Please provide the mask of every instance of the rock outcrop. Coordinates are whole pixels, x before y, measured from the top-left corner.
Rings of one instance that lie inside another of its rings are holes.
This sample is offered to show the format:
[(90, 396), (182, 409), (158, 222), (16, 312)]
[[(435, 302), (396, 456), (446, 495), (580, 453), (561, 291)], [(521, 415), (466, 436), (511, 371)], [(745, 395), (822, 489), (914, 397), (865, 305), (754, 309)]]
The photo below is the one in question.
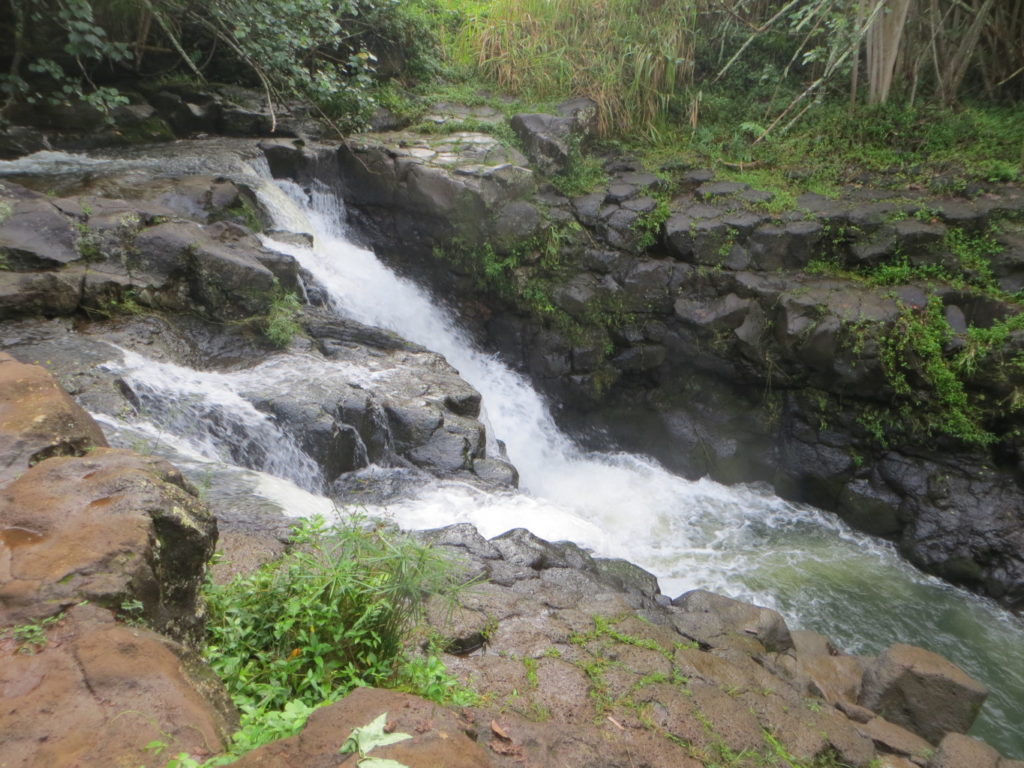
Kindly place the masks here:
[[(877, 661), (840, 654), (819, 634), (789, 631), (778, 613), (706, 592), (692, 592), (672, 602), (659, 593), (654, 577), (626, 562), (593, 558), (570, 542), (548, 543), (519, 528), (487, 541), (465, 523), (421, 534), (424, 539), (454, 552), (464, 572), (487, 581), (462, 593), (454, 610), (439, 603), (429, 612), (432, 643), (447, 642), (446, 665), (467, 685), (485, 695), (476, 705), (450, 709), (408, 694), (364, 689), (314, 714), (300, 735), (262, 747), (243, 758), (240, 765), (329, 765), (350, 733), (386, 713), (388, 732), (409, 734), (409, 739), (373, 750), (369, 756), (415, 765), (499, 766), (523, 765), (654, 766), (701, 766), (742, 754), (755, 761), (785, 755), (789, 762), (833, 761), (843, 765), (944, 766), (959, 755), (982, 750), (992, 767), (1001, 758), (993, 749), (959, 734), (932, 733), (930, 742), (856, 703), (858, 690), (874, 685), (870, 671), (907, 647), (895, 646)], [(928, 685), (961, 680), (963, 672), (948, 667)], [(830, 685), (823, 682), (824, 659), (832, 659)]]
[(0, 438), (8, 468), (25, 469), (13, 477), (8, 472), (0, 485), (0, 680), (0, 735), (5, 765), (20, 768), (103, 764), (165, 765), (157, 754), (165, 749), (202, 756), (223, 751), (237, 719), (223, 687), (188, 644), (198, 641), (203, 629), (203, 608), (198, 594), (216, 539), (216, 523), (182, 476), (166, 462), (106, 448), (99, 428), (42, 367), (21, 364), (4, 354), (0, 359), (0, 399), (4, 415)]
[[(243, 369), (270, 362), (275, 346), (264, 337), (273, 309), (289, 293), (315, 301), (322, 292), (289, 253), (266, 248), (252, 231), (269, 219), (260, 211), (254, 187), (260, 183), (241, 159), (260, 151), (253, 142), (220, 141), (169, 149), (168, 166), (161, 174), (140, 176), (130, 160), (92, 168), (89, 182), (70, 182), (48, 174), (20, 177), (26, 184), (67, 184), (64, 197), (52, 197), (15, 184), (0, 181), (0, 199), (11, 210), (0, 221), (0, 257), (9, 269), (0, 270), (0, 289), (11, 300), (0, 302), (0, 317), (19, 329), (3, 345), (28, 362), (56, 357), (61, 377), (77, 380), (76, 395), (112, 417), (139, 410), (168, 411), (167, 393), (146, 391), (95, 368), (105, 360), (102, 345), (73, 345), (57, 339), (69, 329), (44, 323), (43, 339), (32, 328), (35, 318), (85, 315), (94, 321), (81, 336), (114, 341), (149, 355), (158, 347), (159, 359), (197, 368)], [(488, 456), (485, 430), (479, 419), (480, 398), (439, 355), (321, 309), (306, 306), (294, 311), (293, 326), (309, 335), (294, 340), (295, 352), (322, 360), (320, 382), (300, 391), (278, 379), (253, 376), (238, 385), (239, 393), (287, 433), (317, 479), (305, 484), (347, 502), (355, 492), (367, 499), (364, 481), (352, 486), (347, 474), (374, 464), (445, 477), (460, 477), (487, 488), (515, 486), (515, 470), (499, 456)], [(273, 456), (244, 435), (237, 433), (223, 450), (244, 465), (260, 470)], [(471, 190), (498, 195), (496, 178), (474, 177), (461, 165), (450, 170)], [(263, 144), (274, 164), (303, 153), (295, 145)], [(273, 241), (308, 247), (308, 234), (275, 232)], [(191, 173), (213, 165), (221, 158), (233, 177)], [(224, 418), (208, 409), (191, 415), (199, 420)], [(480, 152), (501, 151), (490, 141)], [(153, 159), (137, 160), (148, 172)], [(119, 357), (110, 349), (106, 361)], [(428, 179), (424, 190), (438, 186)]]
[(891, 721), (917, 733), (931, 743), (936, 744), (948, 733), (963, 733), (969, 729), (988, 694), (987, 690), (941, 656), (919, 648), (897, 644), (884, 651), (865, 672), (860, 695), (860, 704), (881, 714)]
[(22, 364), (6, 353), (0, 353), (0, 456), (0, 483), (13, 480), (34, 465), (52, 456), (79, 456), (91, 449), (108, 445), (102, 432), (81, 406), (71, 399), (55, 380), (40, 367)]
[[(426, 140), (407, 134), (360, 137), (339, 150), (343, 166), (354, 182), (343, 187), (353, 224), (383, 257), (425, 279), (458, 307), (481, 340), (562, 403), (565, 424), (599, 425), (625, 448), (652, 453), (676, 472), (728, 481), (770, 481), (781, 495), (835, 511), (857, 528), (896, 540), (905, 556), (921, 568), (1017, 607), (1024, 604), (1024, 520), (1021, 513), (1019, 414), (1013, 404), (1024, 383), (1013, 361), (1020, 351), (1019, 306), (1008, 296), (1024, 285), (1024, 257), (1016, 220), (1024, 211), (1024, 193), (1017, 187), (996, 185), (972, 198), (846, 189), (836, 200), (807, 193), (790, 210), (780, 209), (771, 194), (699, 169), (652, 174), (634, 159), (610, 157), (605, 164), (609, 179), (589, 194), (567, 200), (539, 176), (512, 202), (477, 193), (466, 207), (436, 203), (459, 200), (466, 183), (449, 170), (459, 160), (413, 150)], [(517, 243), (494, 235), (513, 207), (532, 206), (526, 224), (540, 211), (546, 227), (525, 226)], [(434, 181), (429, 201), (409, 194), (407, 181), (395, 170), (405, 163)], [(1006, 222), (1000, 231), (988, 231), (993, 220)]]

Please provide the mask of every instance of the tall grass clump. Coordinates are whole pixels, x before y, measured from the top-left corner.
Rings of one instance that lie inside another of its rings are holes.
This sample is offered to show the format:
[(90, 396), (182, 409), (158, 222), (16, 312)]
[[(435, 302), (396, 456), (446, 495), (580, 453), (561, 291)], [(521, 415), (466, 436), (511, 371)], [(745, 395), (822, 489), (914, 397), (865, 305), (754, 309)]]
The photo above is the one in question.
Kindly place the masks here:
[(437, 551), (405, 534), (358, 517), (330, 526), (318, 517), (305, 522), (296, 530), (291, 551), (278, 560), (223, 585), (209, 584), (205, 595), (208, 607), (206, 659), (224, 682), (242, 716), (242, 730), (235, 736), (235, 749), (243, 751), (299, 728), (314, 707), (339, 699), (354, 688), (363, 686), (400, 687), (437, 698), (459, 693), (437, 659), (408, 661), (404, 648), (427, 598), (434, 593), (453, 597), (457, 590), (450, 562)]
[(674, 96), (690, 83), (693, 73), (697, 9), (694, 0), (663, 0), (659, 2), (637, 2), (633, 0), (494, 0), (486, 11), (464, 27), (480, 71), (506, 92), (543, 100), (575, 94), (591, 96), (599, 105), (598, 134), (605, 136), (649, 129), (667, 114)]

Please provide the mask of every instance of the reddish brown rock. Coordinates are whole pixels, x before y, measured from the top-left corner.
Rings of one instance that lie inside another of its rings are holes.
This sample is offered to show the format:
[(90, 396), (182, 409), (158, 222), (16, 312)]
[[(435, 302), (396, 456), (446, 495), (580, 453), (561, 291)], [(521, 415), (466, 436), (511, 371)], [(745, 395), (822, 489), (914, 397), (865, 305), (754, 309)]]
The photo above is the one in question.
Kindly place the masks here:
[(53, 458), (33, 467), (0, 491), (0, 528), (5, 546), (0, 547), (0, 625), (16, 624), (51, 616), (84, 599), (116, 609), (128, 599), (142, 602), (142, 615), (155, 629), (180, 638), (194, 638), (201, 630), (201, 618), (197, 613), (199, 592), (208, 559), (216, 542), (216, 522), (177, 470), (163, 460), (100, 447), (87, 456)]
[[(1001, 756), (995, 749), (985, 743), (960, 733), (950, 733), (943, 738), (938, 747), (927, 763), (927, 768), (998, 768), (1006, 768), (1001, 762)], [(1011, 761), (1002, 761), (1006, 763)]]
[(953, 663), (935, 653), (909, 645), (895, 644), (884, 651), (864, 673), (860, 703), (891, 722), (907, 728), (933, 744), (938, 744), (946, 733), (969, 731), (988, 693), (985, 687), (971, 678)]
[(310, 718), (304, 730), (294, 737), (271, 743), (249, 753), (234, 764), (237, 768), (334, 768), (342, 758), (337, 752), (353, 729), (367, 725), (383, 713), (387, 713), (388, 731), (411, 734), (412, 739), (372, 750), (369, 756), (395, 760), (413, 767), (482, 768), (498, 764), (466, 733), (488, 728), (486, 723), (476, 723), (462, 718), (447, 709), (412, 695), (375, 689), (366, 688), (356, 690), (334, 705), (317, 710)]
[[(94, 605), (76, 606), (45, 631), (45, 646), (18, 648), (16, 640), (8, 635), (0, 643), (0, 763), (6, 768), (69, 768), (81, 766), (123, 766), (156, 768), (165, 766), (169, 757), (184, 751), (201, 758), (224, 750), (231, 727), (230, 713), (216, 708), (196, 689), (209, 689), (213, 683), (184, 660), (189, 652), (182, 646), (147, 629), (116, 624), (108, 611)], [(145, 748), (151, 743), (163, 743), (162, 751)]]
[(8, 354), (0, 352), (0, 483), (10, 481), (38, 462), (53, 456), (80, 456), (93, 447), (108, 445), (101, 430), (88, 414), (63, 391), (55, 379), (42, 367), (20, 363)]
[(909, 758), (922, 765), (933, 750), (929, 743), (916, 734), (908, 730), (879, 717), (875, 717), (867, 722), (857, 726), (858, 730), (864, 735), (870, 738), (883, 753), (889, 753)]

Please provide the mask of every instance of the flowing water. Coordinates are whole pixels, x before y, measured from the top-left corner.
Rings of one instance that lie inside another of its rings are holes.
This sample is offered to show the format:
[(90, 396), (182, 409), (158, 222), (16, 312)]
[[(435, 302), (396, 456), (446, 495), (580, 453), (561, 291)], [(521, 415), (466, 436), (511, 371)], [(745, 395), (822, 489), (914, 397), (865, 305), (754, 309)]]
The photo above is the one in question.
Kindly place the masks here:
[[(583, 453), (556, 427), (543, 400), (524, 379), (474, 347), (445, 311), (417, 286), (392, 274), (373, 254), (350, 243), (345, 235), (342, 204), (327, 186), (317, 185), (308, 193), (288, 181), (262, 187), (261, 197), (279, 228), (315, 234), (315, 248), (270, 244), (295, 256), (327, 292), (336, 312), (392, 331), (443, 354), (482, 395), (490, 437), (502, 440), (521, 475), (522, 493), (487, 493), (457, 483), (426, 483), (417, 495), (376, 510), (408, 528), (427, 528), (468, 520), (489, 537), (520, 525), (547, 539), (570, 539), (603, 555), (624, 557), (654, 572), (669, 596), (698, 586), (780, 609), (792, 626), (820, 631), (851, 652), (874, 654), (896, 641), (920, 645), (950, 658), (993, 690), (973, 733), (1009, 756), (1024, 758), (1024, 623), (990, 602), (923, 574), (905, 563), (890, 545), (850, 530), (836, 517), (807, 506), (784, 502), (764, 488), (682, 480), (649, 459), (625, 453)], [(200, 372), (150, 360), (130, 352), (112, 351), (111, 366), (147, 406), (134, 424), (101, 416), (114, 441), (128, 446), (144, 438), (154, 450), (178, 462), (194, 479), (237, 463), (250, 469), (237, 471), (239, 497), (253, 493), (274, 500), (297, 516), (331, 508), (328, 501), (312, 492), (323, 486), (316, 468), (281, 428), (250, 405), (243, 394), (254, 379), (292, 375), (297, 383), (309, 375), (311, 360), (295, 354), (280, 354), (253, 369), (225, 374)], [(345, 371), (355, 383), (373, 372)]]

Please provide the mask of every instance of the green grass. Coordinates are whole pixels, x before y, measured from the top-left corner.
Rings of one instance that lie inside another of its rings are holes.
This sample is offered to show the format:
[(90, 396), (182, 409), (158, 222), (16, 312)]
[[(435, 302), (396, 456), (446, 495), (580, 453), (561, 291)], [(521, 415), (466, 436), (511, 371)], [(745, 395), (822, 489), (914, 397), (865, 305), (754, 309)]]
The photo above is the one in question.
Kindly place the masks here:
[(689, 83), (693, 72), (696, 4), (687, 0), (665, 0), (656, 4), (638, 3), (628, 0), (609, 0), (600, 4), (584, 0), (493, 0), (486, 8), (469, 19), (451, 45), (458, 50), (463, 62), (471, 62), (501, 90), (533, 99), (556, 99), (579, 92), (592, 97), (600, 106), (598, 132), (603, 135), (644, 129), (665, 114), (675, 91)]
[(300, 334), (302, 330), (297, 321), (297, 317), (301, 307), (300, 301), (294, 293), (279, 291), (272, 301), (263, 322), (263, 333), (267, 340), (276, 347), (286, 347), (296, 335)]

